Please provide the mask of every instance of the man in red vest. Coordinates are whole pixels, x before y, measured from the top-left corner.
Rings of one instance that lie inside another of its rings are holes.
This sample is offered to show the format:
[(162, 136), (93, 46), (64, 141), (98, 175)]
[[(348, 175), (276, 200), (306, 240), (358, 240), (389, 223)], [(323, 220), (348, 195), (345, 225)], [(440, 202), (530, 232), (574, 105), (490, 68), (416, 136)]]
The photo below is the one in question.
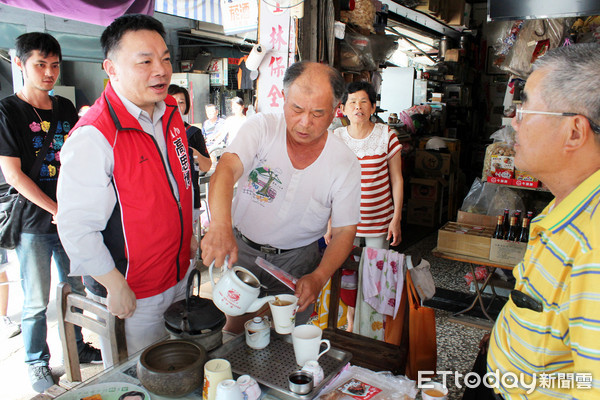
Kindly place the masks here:
[(190, 269), (190, 259), (197, 245), (192, 243), (192, 186), (186, 134), (176, 101), (167, 92), (172, 72), (169, 51), (163, 38), (165, 29), (157, 19), (143, 15), (126, 15), (115, 20), (103, 33), (101, 42), (106, 58), (102, 66), (111, 80), (102, 95), (78, 123), (64, 146), (62, 156), (63, 167), (58, 186), (58, 231), (71, 260), (71, 274), (84, 276), (84, 283), (97, 299), (106, 303), (110, 312), (124, 319), (128, 352), (132, 354), (164, 336), (163, 312), (173, 303), (185, 297), (185, 275)]

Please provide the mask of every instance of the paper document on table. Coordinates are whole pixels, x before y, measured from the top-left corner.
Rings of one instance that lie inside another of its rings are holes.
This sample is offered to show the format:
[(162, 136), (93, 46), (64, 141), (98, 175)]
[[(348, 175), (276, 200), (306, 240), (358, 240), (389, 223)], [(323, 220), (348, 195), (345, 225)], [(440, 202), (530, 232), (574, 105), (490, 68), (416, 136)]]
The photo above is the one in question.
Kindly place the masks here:
[(298, 279), (289, 273), (267, 261), (261, 257), (257, 257), (255, 261), (257, 265), (277, 279), (289, 288), (295, 292), (296, 284)]

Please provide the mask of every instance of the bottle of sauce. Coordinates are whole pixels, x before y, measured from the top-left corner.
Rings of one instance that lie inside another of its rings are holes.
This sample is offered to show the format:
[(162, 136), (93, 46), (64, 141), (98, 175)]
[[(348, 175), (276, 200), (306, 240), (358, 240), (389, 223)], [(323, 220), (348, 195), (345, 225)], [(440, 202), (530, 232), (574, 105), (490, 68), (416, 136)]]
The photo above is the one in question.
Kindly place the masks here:
[(505, 208), (504, 211), (503, 216), (504, 232), (504, 236), (505, 238), (509, 230), (510, 222), (509, 209)]
[(517, 222), (517, 217), (514, 216), (510, 218), (510, 225), (508, 233), (505, 239), (509, 241), (516, 241), (518, 237), (517, 234), (518, 227)]
[(504, 218), (502, 215), (498, 215), (500, 216), (497, 216), (497, 224), (493, 235), (492, 238), (499, 239), (503, 239), (504, 237), (504, 223), (503, 225)]
[(529, 241), (529, 219), (527, 218), (523, 218), (522, 226), (521, 231), (519, 238), (520, 243), (521, 242), (526, 243)]

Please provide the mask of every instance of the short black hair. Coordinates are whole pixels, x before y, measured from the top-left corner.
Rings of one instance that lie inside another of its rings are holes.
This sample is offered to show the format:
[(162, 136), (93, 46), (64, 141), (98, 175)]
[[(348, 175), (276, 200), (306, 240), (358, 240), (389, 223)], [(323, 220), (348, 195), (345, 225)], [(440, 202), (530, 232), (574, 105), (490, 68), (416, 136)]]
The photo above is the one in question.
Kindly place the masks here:
[(370, 101), (372, 105), (376, 105), (376, 94), (375, 90), (371, 84), (363, 81), (357, 82), (352, 82), (347, 85), (347, 89), (342, 99), (342, 104), (346, 104), (349, 95), (361, 91), (365, 91), (367, 94)]
[(159, 33), (164, 39), (165, 35), (165, 29), (161, 22), (150, 16), (142, 14), (126, 14), (114, 20), (104, 31), (100, 39), (105, 58), (108, 58), (108, 54), (112, 51), (117, 48), (122, 37), (126, 33), (130, 31), (150, 30)]
[(42, 56), (46, 57), (50, 55), (54, 55), (58, 56), (60, 61), (62, 61), (61, 47), (57, 40), (50, 34), (39, 32), (32, 32), (30, 33), (23, 34), (17, 37), (15, 45), (16, 52), (16, 56), (21, 60), (22, 64), (25, 64), (32, 54), (33, 51), (38, 50)]
[(145, 394), (141, 392), (137, 391), (130, 391), (123, 394), (119, 397), (119, 400), (123, 400), (127, 398), (128, 397), (133, 397), (138, 396), (143, 400), (145, 399)]
[(173, 84), (171, 84), (168, 88), (168, 94), (171, 95), (179, 94), (183, 94), (186, 102), (186, 106), (185, 111), (183, 114), (186, 115), (188, 114), (190, 106), (190, 99), (189, 92), (184, 88), (180, 86)]
[(238, 104), (238, 105), (243, 107), (245, 105), (243, 99), (240, 99), (242, 98), (236, 96), (236, 97), (231, 98), (230, 101), (233, 103)]

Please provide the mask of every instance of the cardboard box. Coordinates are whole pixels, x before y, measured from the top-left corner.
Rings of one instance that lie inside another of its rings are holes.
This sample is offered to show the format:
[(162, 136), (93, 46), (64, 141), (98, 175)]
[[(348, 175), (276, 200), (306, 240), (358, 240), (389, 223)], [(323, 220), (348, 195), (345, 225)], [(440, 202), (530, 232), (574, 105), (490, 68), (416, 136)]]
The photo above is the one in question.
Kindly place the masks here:
[(434, 102), (441, 102), (442, 100), (443, 93), (439, 93), (433, 92), (432, 94), (431, 101)]
[(438, 236), (437, 249), (441, 251), (487, 259), (489, 258), (491, 238), (493, 232), (492, 228), (459, 223), (450, 221), (446, 223), (442, 228), (438, 230)]
[(526, 243), (508, 241), (500, 239), (491, 239), (491, 244), (489, 258), (492, 261), (500, 262), (506, 264), (517, 264), (522, 261), (527, 247)]
[(457, 222), (461, 224), (466, 224), (470, 225), (487, 227), (495, 229), (497, 222), (497, 216), (492, 216), (481, 214), (471, 213), (462, 211), (458, 211)]
[(415, 157), (415, 169), (424, 174), (443, 175), (447, 175), (454, 170), (455, 164), (452, 159), (452, 154), (426, 150), (421, 149), (417, 149)]
[(441, 194), (440, 182), (436, 179), (414, 178), (410, 178), (411, 190), (411, 194), (410, 199), (415, 200), (423, 200), (433, 202), (440, 200)]
[(465, 22), (465, 7), (466, 3), (465, 0), (446, 0), (447, 8), (447, 17), (445, 20), (448, 25), (464, 26), (468, 20), (468, 18)]
[(432, 201), (416, 200), (409, 199), (407, 205), (407, 223), (422, 226), (434, 227), (438, 225), (440, 221), (440, 203)]
[(418, 5), (415, 9), (423, 12), (435, 14), (439, 13), (440, 9), (440, 5), (441, 1), (439, 0), (421, 0)]
[[(460, 54), (459, 49), (448, 49), (444, 54), (444, 61), (449, 62), (458, 62), (460, 59)], [(448, 80), (455, 80), (453, 79), (445, 79)]]
[[(461, 144), (460, 139), (445, 137), (435, 136), (437, 138), (443, 139), (447, 147), (453, 157), (453, 161), (458, 164), (460, 154)], [(434, 136), (427, 136), (419, 139), (418, 148), (423, 150), (426, 149), (427, 142)], [(454, 85), (448, 85), (451, 86), (456, 86)]]

